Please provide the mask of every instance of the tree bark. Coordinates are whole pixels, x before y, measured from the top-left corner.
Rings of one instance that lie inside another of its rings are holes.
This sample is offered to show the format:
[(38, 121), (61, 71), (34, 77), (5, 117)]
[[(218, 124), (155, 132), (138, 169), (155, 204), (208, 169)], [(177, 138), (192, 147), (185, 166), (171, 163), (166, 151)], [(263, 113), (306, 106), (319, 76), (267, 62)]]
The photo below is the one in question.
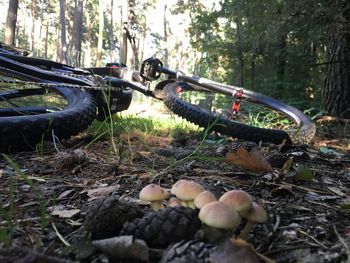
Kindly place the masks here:
[[(345, 9), (341, 8), (338, 10), (342, 10), (341, 17), (344, 19), (345, 23), (332, 24), (329, 31), (328, 62), (326, 69), (326, 75), (325, 84), (323, 90), (323, 104), (324, 108), (329, 114), (345, 118), (350, 118), (350, 62), (349, 64), (350, 58), (350, 12)], [(346, 5), (346, 1), (337, 1), (336, 3), (341, 7)]]
[(111, 0), (110, 5), (111, 3), (110, 14), (110, 20), (111, 34), (109, 36), (109, 49), (110, 61), (112, 62), (114, 61), (113, 57), (114, 43), (114, 19), (113, 15), (114, 15), (113, 11), (114, 7), (114, 0)]
[(104, 21), (104, 0), (99, 0), (99, 28), (98, 41), (97, 52), (96, 65), (97, 67), (101, 66), (103, 42)]
[(287, 54), (287, 37), (288, 36), (284, 35), (280, 37), (278, 50), (277, 65), (276, 76), (277, 74), (277, 88), (278, 96), (280, 96), (283, 94), (284, 84), (285, 72), (286, 68)]
[(83, 29), (83, 12), (84, 0), (77, 0), (75, 8), (73, 24), (72, 48), (73, 49), (71, 53), (73, 57), (73, 66), (77, 67), (81, 66), (81, 49), (82, 45)]
[(15, 35), (17, 18), (18, 4), (18, 0), (10, 0), (9, 3), (8, 11), (7, 16), (5, 27), (5, 43), (9, 45), (14, 45), (15, 39)]
[(167, 26), (168, 22), (167, 21), (167, 15), (166, 17), (167, 10), (167, 6), (165, 3), (164, 7), (163, 24), (164, 35), (163, 39), (164, 47), (164, 66), (167, 67), (169, 66), (169, 52), (167, 46), (168, 37)]
[(244, 79), (243, 75), (244, 71), (244, 63), (242, 47), (241, 27), (241, 20), (239, 16), (237, 16), (236, 23), (237, 26), (236, 31), (237, 40), (236, 41), (236, 46), (237, 50), (238, 60), (236, 63), (236, 77), (235, 82), (234, 84), (238, 86), (244, 86)]
[(60, 21), (61, 39), (59, 57), (59, 61), (62, 63), (67, 63), (67, 52), (66, 33), (66, 29), (65, 10), (65, 4), (66, 4), (65, 0), (61, 0), (59, 1), (60, 5)]
[(31, 16), (32, 20), (31, 24), (32, 22), (31, 29), (31, 34), (30, 39), (31, 37), (30, 49), (34, 54), (35, 55), (36, 55), (34, 50), (35, 40), (34, 42), (35, 28), (35, 17), (36, 1), (34, 0), (32, 0), (31, 5)]

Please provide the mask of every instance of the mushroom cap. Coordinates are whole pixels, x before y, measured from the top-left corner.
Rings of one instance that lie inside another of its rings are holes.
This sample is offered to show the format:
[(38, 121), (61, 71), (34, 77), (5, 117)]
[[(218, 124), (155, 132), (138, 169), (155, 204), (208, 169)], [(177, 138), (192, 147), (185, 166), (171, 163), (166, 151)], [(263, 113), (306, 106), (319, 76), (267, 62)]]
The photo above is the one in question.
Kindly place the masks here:
[(252, 206), (253, 201), (251, 196), (246, 192), (242, 190), (232, 190), (223, 194), (219, 199), (219, 201), (224, 203), (239, 213), (250, 210)]
[(203, 207), (205, 205), (209, 203), (217, 201), (217, 200), (213, 193), (209, 191), (206, 190), (198, 194), (198, 195), (194, 200), (194, 202), (195, 206), (199, 209)]
[(156, 201), (161, 201), (167, 198), (169, 194), (165, 189), (158, 185), (154, 184), (149, 184), (146, 186), (140, 191), (139, 196), (140, 199), (146, 201), (151, 201), (149, 202)]
[(225, 204), (219, 201), (215, 201), (207, 204), (202, 207), (199, 213), (199, 219), (205, 224), (211, 227), (222, 229), (230, 230), (230, 229), (234, 230), (239, 226), (241, 219), (240, 215)]
[(251, 209), (241, 214), (242, 216), (243, 217), (252, 222), (257, 223), (266, 223), (268, 219), (268, 216), (265, 209), (259, 204), (255, 202), (253, 202), (252, 207)]
[(180, 199), (184, 201), (191, 201), (195, 199), (199, 193), (203, 192), (205, 188), (201, 185), (193, 181), (185, 180), (179, 180), (173, 185), (171, 189), (171, 193), (175, 195)]

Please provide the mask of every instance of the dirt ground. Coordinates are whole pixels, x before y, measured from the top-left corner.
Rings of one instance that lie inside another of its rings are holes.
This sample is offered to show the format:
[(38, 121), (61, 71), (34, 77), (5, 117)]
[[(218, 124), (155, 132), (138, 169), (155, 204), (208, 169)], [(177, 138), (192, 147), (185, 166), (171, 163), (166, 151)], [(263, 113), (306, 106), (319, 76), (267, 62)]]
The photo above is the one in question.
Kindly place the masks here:
[[(138, 200), (139, 191), (151, 181), (169, 189), (178, 179), (188, 179), (196, 181), (212, 192), (218, 197), (228, 190), (241, 189), (251, 194), (254, 200), (266, 208), (269, 218), (266, 224), (255, 225), (249, 236), (248, 240), (258, 252), (277, 262), (350, 262), (350, 145), (348, 123), (344, 120), (325, 118), (318, 121), (318, 133), (311, 145), (290, 148), (283, 155), (293, 159), (293, 168), (283, 174), (280, 169), (275, 168), (270, 172), (252, 172), (235, 165), (225, 163), (222, 159), (212, 157), (217, 156), (218, 148), (222, 147), (220, 137), (211, 137), (199, 147), (198, 155), (193, 153), (200, 143), (203, 135), (186, 135), (176, 138), (161, 137), (134, 132), (122, 135), (118, 138), (114, 149), (109, 138), (101, 140), (85, 147), (92, 138), (86, 134), (78, 136), (59, 146), (59, 153), (51, 144), (44, 148), (42, 152), (24, 152), (8, 156), (11, 160), (0, 159), (0, 197), (2, 205), (0, 212), (0, 262), (109, 262), (104, 254), (96, 251), (92, 252), (81, 244), (75, 245), (76, 237), (81, 234), (81, 230), (89, 205), (93, 200), (111, 195), (124, 198), (137, 202), (144, 211), (150, 210), (146, 204)], [(311, 172), (311, 177), (295, 176), (296, 166), (302, 166)], [(268, 146), (267, 151), (271, 150), (272, 146)]]

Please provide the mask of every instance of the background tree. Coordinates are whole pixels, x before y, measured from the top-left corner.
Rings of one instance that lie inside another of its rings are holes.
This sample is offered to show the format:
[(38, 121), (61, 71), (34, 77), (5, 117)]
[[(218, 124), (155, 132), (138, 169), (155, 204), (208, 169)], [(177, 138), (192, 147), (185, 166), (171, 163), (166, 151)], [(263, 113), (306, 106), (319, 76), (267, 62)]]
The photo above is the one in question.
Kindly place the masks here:
[(18, 0), (10, 0), (8, 9), (5, 27), (5, 38), (4, 42), (7, 44), (12, 45), (15, 43), (15, 35), (17, 18), (18, 4)]
[(61, 36), (60, 38), (59, 55), (58, 60), (63, 63), (67, 63), (67, 52), (66, 33), (66, 22), (65, 15), (66, 5), (66, 1), (64, 0), (59, 0), (60, 6), (59, 7), (60, 13), (60, 30), (61, 34), (59, 35)]
[(79, 67), (81, 64), (81, 54), (83, 31), (83, 12), (84, 0), (76, 0), (75, 2), (74, 15), (73, 23), (72, 44), (72, 49), (71, 53), (73, 57), (73, 61), (72, 62), (73, 66), (75, 66)]
[(333, 115), (348, 118), (350, 118), (350, 5), (348, 1), (337, 0), (333, 2), (334, 5), (332, 9), (334, 12), (334, 16), (332, 17), (332, 22), (329, 28), (329, 39), (326, 68), (326, 77), (323, 92), (323, 104), (326, 111)]

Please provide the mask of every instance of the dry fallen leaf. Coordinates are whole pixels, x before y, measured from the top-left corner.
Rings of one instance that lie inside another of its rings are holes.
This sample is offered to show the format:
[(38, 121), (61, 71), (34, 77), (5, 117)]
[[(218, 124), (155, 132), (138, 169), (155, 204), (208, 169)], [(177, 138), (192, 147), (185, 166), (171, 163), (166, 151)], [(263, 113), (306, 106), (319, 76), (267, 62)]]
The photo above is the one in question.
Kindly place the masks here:
[(244, 148), (239, 147), (235, 152), (230, 152), (226, 153), (226, 157), (225, 162), (236, 165), (241, 166), (242, 168), (256, 172), (268, 172), (272, 171), (272, 168), (270, 164), (263, 155), (258, 149), (254, 148), (249, 152)]
[(64, 210), (54, 210), (52, 211), (52, 215), (57, 216), (59, 216), (61, 218), (70, 218), (79, 213), (80, 213), (81, 210), (79, 209), (68, 209)]
[(108, 196), (113, 192), (118, 190), (120, 187), (120, 185), (118, 184), (109, 186), (103, 187), (101, 187), (93, 189), (87, 191), (87, 195), (88, 195), (90, 201), (94, 199)]

